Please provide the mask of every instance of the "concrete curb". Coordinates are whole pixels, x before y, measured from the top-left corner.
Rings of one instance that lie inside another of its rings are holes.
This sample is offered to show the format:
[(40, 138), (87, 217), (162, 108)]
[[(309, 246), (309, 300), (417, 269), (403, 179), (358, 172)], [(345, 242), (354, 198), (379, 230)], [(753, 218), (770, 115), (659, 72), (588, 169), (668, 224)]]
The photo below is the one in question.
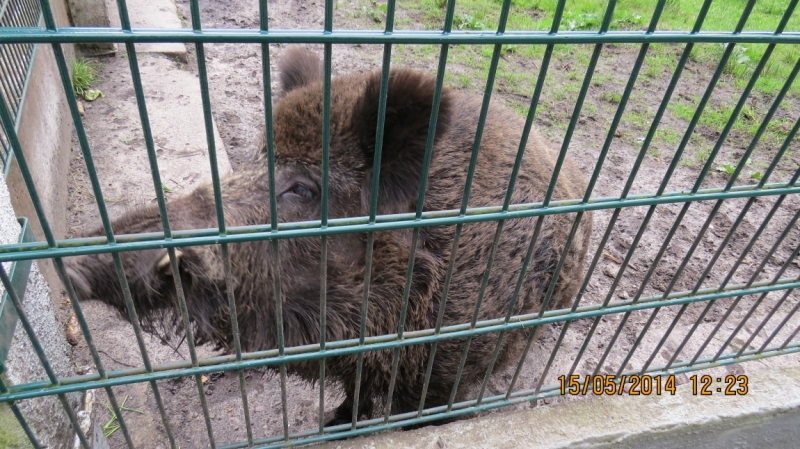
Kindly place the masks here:
[(683, 448), (687, 447), (706, 448), (759, 447), (795, 448), (800, 437), (800, 367), (773, 371), (766, 371), (748, 375), (748, 393), (743, 396), (727, 396), (714, 390), (711, 396), (694, 396), (691, 383), (678, 386), (676, 395), (646, 396), (602, 396), (521, 411), (494, 414), (440, 426), (431, 426), (409, 432), (390, 432), (352, 440), (322, 444), (319, 448), (518, 448)]
[[(132, 28), (170, 28), (174, 29), (183, 27), (181, 20), (178, 16), (177, 8), (174, 0), (128, 0), (127, 5)], [(136, 43), (136, 53), (160, 53), (175, 57), (187, 63), (187, 53), (186, 46), (182, 43)], [(116, 0), (105, 0), (110, 22), (112, 27), (121, 27)]]

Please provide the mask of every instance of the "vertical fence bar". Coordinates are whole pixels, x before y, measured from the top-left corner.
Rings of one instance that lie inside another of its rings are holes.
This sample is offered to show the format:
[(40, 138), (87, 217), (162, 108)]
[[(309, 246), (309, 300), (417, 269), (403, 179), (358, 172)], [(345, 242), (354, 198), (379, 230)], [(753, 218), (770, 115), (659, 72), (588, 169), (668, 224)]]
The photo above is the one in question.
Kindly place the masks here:
[[(420, 394), (420, 400), (417, 411), (417, 418), (421, 417), (423, 412), (428, 388), (432, 373), (433, 366), (438, 345), (438, 341), (434, 341), (431, 345), (422, 390)], [(449, 289), (449, 275), (445, 283), (442, 296), (440, 300), (434, 334), (439, 335), (443, 321), (448, 289)], [(451, 34), (454, 17), (455, 0), (448, 0), (447, 3), (442, 35)], [(440, 52), (437, 70), (437, 88), (441, 78), (442, 84), (444, 78), (447, 56), (449, 52), (449, 44), (442, 44)], [(448, 272), (451, 272), (454, 264), (454, 258), (451, 257), (448, 266)], [(424, 205), (422, 201), (418, 201), (417, 208), (417, 212), (420, 213)], [(423, 169), (424, 176), (422, 180), (427, 182), (428, 168)], [(426, 186), (420, 185), (420, 195), (424, 194)], [(436, 111), (438, 111), (439, 104), (435, 103)], [(426, 158), (428, 158), (427, 151), (427, 147), (428, 143), (426, 141)], [(431, 136), (429, 127), (429, 139)], [(436, 116), (432, 112), (432, 117)], [(425, 160), (429, 164), (430, 160)], [(411, 247), (415, 250), (417, 247)]]
[(10, 44), (2, 44), (0, 47), (0, 60), (10, 76), (8, 78), (4, 76), (0, 78), (2, 82), (0, 85), (4, 92), (8, 106), (11, 110), (12, 115), (16, 116), (18, 112), (19, 99), (14, 88), (14, 84), (18, 84), (20, 82), (15, 73), (19, 70), (14, 63), (14, 57), (8, 54)]
[[(561, 166), (566, 156), (573, 133), (602, 49), (602, 44), (596, 44), (586, 72), (582, 86), (577, 98), (576, 105), (573, 111), (558, 158), (553, 169), (553, 174), (543, 201), (543, 207), (547, 207), (554, 192)], [(572, 242), (581, 222), (583, 215), (582, 211), (577, 213), (564, 247), (543, 300), (538, 314), (541, 318), (548, 307), (570, 249)], [(528, 353), (538, 331), (538, 326), (534, 326), (529, 332), (528, 339), (526, 345), (506, 394), (507, 399), (515, 385)], [(599, 31), (599, 35), (608, 31), (616, 4), (615, 0), (611, 0), (608, 4)], [(594, 181), (599, 174), (599, 165), (584, 196), (583, 203), (589, 200)], [(535, 244), (544, 216), (538, 219), (531, 245)], [(539, 383), (543, 381), (545, 372), (542, 373)]]
[[(527, 139), (539, 101), (540, 95), (544, 85), (551, 58), (554, 48), (554, 44), (548, 44), (544, 53), (541, 68), (537, 80), (537, 84), (531, 102), (522, 140), (519, 146), (527, 145)], [(544, 216), (540, 216), (537, 220), (517, 281), (510, 306), (506, 316), (506, 322), (509, 322), (515, 306), (524, 281), (526, 277), (528, 269), (541, 228), (543, 224)], [(514, 374), (505, 395), (505, 400), (509, 399), (519, 376), (532, 343), (537, 332), (537, 327), (530, 331), (528, 340), (519, 360)], [(559, 0), (554, 15), (550, 31), (551, 35), (558, 32), (566, 1)], [(496, 361), (504, 335), (502, 333), (494, 350), (497, 354), (492, 357)], [(485, 377), (481, 390), (481, 395), (478, 399), (483, 399), (482, 394), (489, 380)], [(490, 368), (493, 369), (494, 361)], [(489, 369), (486, 376), (490, 375)]]
[[(374, 225), (376, 217), (379, 193), (379, 187), (383, 140), (390, 68), (392, 44), (384, 44), (382, 71), (379, 98), (378, 117), (373, 160), (372, 177), (370, 196), (369, 224)], [(374, 231), (368, 231), (367, 238), (366, 260), (364, 272), (364, 288), (360, 316), (359, 345), (363, 347), (366, 336), (366, 326), (368, 310), (374, 242)], [(364, 352), (358, 352), (356, 374), (353, 397), (353, 405), (351, 430), (355, 430), (359, 414), (359, 405)], [(385, 31), (388, 35), (393, 32), (395, 8), (395, 0), (388, 0)], [(366, 398), (368, 402), (373, 398)]]
[[(546, 48), (537, 80), (519, 145), (515, 162), (509, 182), (502, 210), (508, 211), (519, 171), (530, 133), (552, 54), (554, 45), (550, 44)], [(504, 323), (508, 323), (514, 311), (528, 266), (536, 240), (535, 236), (532, 240), (521, 267), (521, 271), (509, 304)], [(505, 334), (505, 329), (499, 333), (493, 354), (479, 392), (477, 404), (480, 405), (501, 349)], [(563, 9), (563, 0), (560, 7)], [(503, 223), (502, 219), (499, 223)]]
[[(331, 135), (330, 129), (331, 107), (332, 44), (326, 42), (324, 46), (323, 69), (323, 125), (322, 148), (322, 162), (321, 223), (321, 229), (326, 228), (328, 223), (329, 195), (329, 159)], [(328, 246), (327, 235), (321, 235), (320, 308), (320, 351), (325, 351), (327, 339), (327, 264)], [(325, 406), (325, 389), (326, 359), (322, 357), (320, 361), (319, 382), (320, 389), (319, 396), (319, 434), (323, 435), (325, 422), (324, 412)], [(333, 21), (333, 0), (325, 0), (324, 33), (332, 33)]]
[[(266, 147), (268, 162), (268, 166), (270, 198), (270, 226), (272, 232), (276, 232), (278, 227), (278, 219), (275, 186), (275, 156), (272, 105), (269, 45), (262, 42), (262, 81), (264, 92), (264, 108), (266, 128)], [(282, 309), (281, 268), (279, 249), (279, 243), (277, 239), (273, 239), (271, 243), (274, 295), (275, 293), (277, 339), (279, 356), (283, 356), (285, 351)], [(284, 441), (289, 441), (288, 416), (286, 393), (286, 364), (280, 364), (281, 397)], [(268, 7), (267, 0), (259, 0), (260, 31), (268, 31)]]
[[(441, 49), (432, 104), (425, 150), (421, 172), (421, 177), (414, 220), (420, 220), (423, 211), (436, 131), (445, 73), (447, 56), (449, 45), (443, 44)], [(403, 301), (398, 328), (398, 340), (403, 338), (404, 328), (412, 281), (415, 259), (419, 236), (420, 228), (415, 228), (413, 232), (403, 294)], [(388, 397), (385, 409), (384, 423), (388, 423), (391, 412), (391, 408), (401, 352), (401, 347), (394, 350), (392, 372)], [(445, 31), (452, 25), (452, 10), (454, 0), (448, 2), (448, 9), (450, 25), (446, 17)], [(425, 382), (421, 396), (423, 402), (424, 400), (427, 382)], [(435, 352), (435, 342), (431, 349), (431, 355)]]
[[(203, 43), (196, 43), (195, 45), (203, 111), (207, 145), (208, 149), (217, 220), (220, 237), (227, 234), (221, 188), (216, 145), (214, 136), (207, 70)], [(234, 288), (235, 284), (232, 274), (229, 248), (227, 243), (222, 243), (221, 248), (227, 289), (228, 302), (236, 360), (241, 362), (242, 354)], [(244, 371), (238, 369), (239, 384), (247, 437), (249, 445), (253, 446), (253, 436)], [(196, 2), (192, 2), (192, 27), (197, 31), (201, 30), (199, 6)]]
[[(473, 174), (477, 164), (477, 159), (480, 149), (482, 137), (494, 84), (497, 69), (502, 48), (502, 44), (495, 44), (486, 83), (481, 111), (474, 140), (470, 169), (467, 178), (461, 213), (465, 213), (469, 198)], [(487, 262), (469, 328), (473, 330), (478, 319), (484, 295), (488, 282), (496, 249), (502, 234), (504, 221), (499, 221), (489, 253)], [(463, 346), (461, 357), (454, 384), (451, 390), (447, 411), (451, 411), (455, 400), (473, 337), (468, 337)], [(511, 4), (510, 0), (504, 0), (502, 5), (496, 35), (504, 35)], [(450, 257), (456, 258), (455, 251)], [(510, 196), (511, 192), (506, 192)]]
[[(17, 156), (18, 165), (33, 205), (49, 247), (55, 247), (55, 240), (44, 211), (21, 146), (16, 134), (10, 113), (7, 107), (7, 99), (0, 93), (0, 120), (6, 132), (6, 137), (12, 149)], [(52, 384), (57, 385), (58, 381), (47, 360), (44, 352), (32, 328), (25, 317), (23, 318), (24, 310), (8, 279), (4, 269), (0, 269), (0, 276), (5, 287), (17, 310), (20, 319), (39, 357)], [(77, 419), (63, 394), (59, 394), (59, 399), (83, 446), (88, 448), (88, 442), (85, 436), (77, 424)], [(64, 276), (63, 267), (60, 263), (60, 259), (56, 259), (56, 263), (60, 276)], [(91, 339), (87, 339), (87, 343), (91, 345)], [(88, 329), (84, 335), (89, 336)], [(94, 360), (99, 363), (99, 357)], [(101, 363), (97, 368), (102, 369)]]

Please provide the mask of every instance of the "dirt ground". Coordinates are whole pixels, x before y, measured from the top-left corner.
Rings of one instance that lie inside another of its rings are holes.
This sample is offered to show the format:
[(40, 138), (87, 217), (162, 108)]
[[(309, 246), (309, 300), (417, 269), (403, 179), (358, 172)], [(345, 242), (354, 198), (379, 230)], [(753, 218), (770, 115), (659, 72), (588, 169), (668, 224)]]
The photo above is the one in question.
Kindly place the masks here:
[[(648, 212), (648, 207), (625, 208), (619, 215), (603, 248), (598, 248), (614, 211), (595, 211), (592, 241), (586, 264), (602, 251), (581, 304), (633, 298), (645, 278), (653, 271), (640, 296), (662, 295), (674, 280), (673, 292), (692, 290), (748, 200), (740, 199), (724, 201), (677, 279), (676, 273), (714, 206), (714, 202), (692, 203), (658, 261), (658, 256), (683, 204), (657, 206), (615, 290), (609, 290)], [(240, 44), (209, 44), (205, 46), (213, 114), (233, 170), (245, 163), (259, 141), (264, 121), (260, 47)], [(675, 320), (679, 306), (653, 312), (648, 310), (631, 313), (623, 325), (621, 315), (602, 317), (585, 349), (581, 350), (594, 319), (575, 320), (565, 333), (543, 385), (555, 385), (559, 376), (568, 374), (578, 356), (576, 374), (616, 373), (649, 320), (653, 320), (624, 369), (641, 369)], [(606, 45), (594, 76), (607, 81), (592, 83), (568, 151), (588, 175), (595, 169), (616, 105), (604, 100), (603, 92), (621, 92), (639, 50), (634, 46)], [(732, 342), (740, 349), (775, 307), (779, 307), (750, 345), (758, 347), (800, 300), (796, 291), (778, 306), (782, 290), (757, 303), (755, 297), (744, 297), (733, 310), (730, 298), (714, 303), (677, 359), (689, 360), (721, 321), (721, 329), (701, 355), (713, 356), (743, 318), (753, 312)], [(800, 228), (796, 224), (762, 268), (761, 263), (800, 205), (797, 195), (785, 199), (730, 281), (730, 285), (745, 283), (755, 274), (757, 281), (770, 280), (785, 267), (782, 278), (800, 277), (800, 261), (788, 259), (800, 243)], [(86, 110), (85, 123), (96, 158), (116, 158), (122, 168), (127, 160), (142, 156), (144, 147), (139, 122), (119, 122), (109, 118), (114, 112), (99, 99)], [(183, 448), (206, 447), (208, 437), (193, 377), (157, 382), (178, 445)], [(205, 378), (204, 395), (209, 406), (216, 444), (221, 445), (247, 440), (238, 374), (217, 372)], [(92, 302), (82, 304), (107, 370), (142, 365), (131, 327), (106, 306)], [(629, 176), (647, 130), (632, 124), (624, 115), (592, 193), (594, 197), (618, 196)], [(280, 376), (260, 370), (246, 372), (247, 398), (255, 438), (282, 435)], [(114, 388), (118, 398), (129, 397), (125, 406), (142, 411), (124, 414), (139, 448), (168, 447), (150, 384), (138, 384)], [(776, 201), (775, 196), (757, 199), (700, 287), (720, 285)], [(73, 235), (100, 224), (77, 144), (72, 167), (70, 214)], [(257, 3), (243, 0), (220, 0), (202, 3), (203, 26), (218, 28), (258, 28)], [(319, 388), (290, 377), (287, 382), (288, 424), (292, 433), (317, 427)], [(322, 2), (270, 2), (270, 26), (277, 28), (321, 28), (323, 14)], [(678, 146), (657, 140), (646, 156), (631, 189), (632, 194), (656, 192)], [(564, 127), (575, 104), (576, 92), (559, 99), (546, 87), (542, 103), (548, 106), (535, 120), (539, 131), (559, 147), (564, 140)], [(560, 324), (541, 329), (543, 337), (533, 345), (515, 389), (534, 389), (564, 325)], [(380, 68), (381, 47), (338, 45), (333, 48), (334, 75)], [(121, 54), (102, 60), (102, 79), (97, 86), (107, 97), (133, 97), (127, 59)], [(627, 109), (653, 118), (671, 75), (670, 71), (653, 78), (640, 77)], [(652, 361), (652, 367), (666, 364), (707, 304), (689, 304)], [(691, 60), (672, 98), (693, 98), (705, 92), (713, 67)], [(117, 217), (132, 207), (152, 201), (147, 186), (137, 189), (120, 185), (119, 196), (108, 197), (111, 216)], [(799, 363), (798, 354), (713, 369), (711, 374), (745, 373)], [(167, 345), (149, 334), (146, 338), (153, 364), (188, 358), (187, 346)], [(678, 164), (665, 191), (691, 190), (703, 163)], [(564, 53), (554, 56), (547, 86), (582, 82), (583, 68), (577, 81), (567, 78), (575, 59)], [(361, 28), (374, 25), (368, 17), (353, 17), (347, 10), (360, 8), (361, 3), (339, 2), (334, 17), (334, 27)], [(717, 157), (718, 161), (739, 161), (751, 137), (743, 131), (733, 131)], [(799, 142), (794, 142), (769, 181), (788, 182), (800, 163)], [(437, 55), (418, 58), (408, 45), (394, 52), (394, 60), (421, 70), (434, 71)], [(700, 145), (713, 145), (721, 130), (698, 126), (684, 156), (691, 159)], [(734, 103), (741, 92), (734, 80), (723, 77), (710, 104)], [(500, 61), (505, 70), (537, 71), (541, 61), (522, 61), (510, 55)], [(760, 143), (752, 157), (754, 163), (770, 162), (779, 148), (772, 140)], [(798, 120), (800, 99), (790, 94), (775, 119)], [(668, 110), (659, 125), (683, 135), (688, 123)], [(510, 380), (514, 370), (494, 374), (489, 390), (499, 395)], [(530, 101), (505, 93), (504, 85), (497, 85), (492, 99), (514, 105)], [(74, 349), (80, 369), (91, 368), (92, 362), (83, 339)], [(800, 324), (800, 315), (793, 315), (772, 343), (783, 342)], [(774, 97), (754, 93), (748, 105), (764, 114)], [(702, 187), (724, 187), (728, 176), (712, 169)], [(195, 51), (191, 46), (188, 64), (172, 61), (169, 69), (196, 72)], [(334, 408), (341, 399), (335, 385), (326, 386), (326, 411)], [(516, 407), (538, 406), (572, 399), (562, 396)], [(108, 440), (112, 447), (125, 447), (121, 433), (116, 431)], [(189, 1), (178, 1), (179, 12), (189, 22)], [(117, 183), (117, 174), (100, 174), (102, 182)], [(192, 185), (176, 183), (172, 195), (179, 195)], [(484, 79), (476, 79), (470, 91), (482, 93)], [(273, 64), (286, 46), (272, 45)], [(467, 74), (466, 68), (454, 62), (447, 70)], [(216, 354), (211, 348), (200, 347), (200, 358)], [(139, 57), (145, 63), (160, 56)], [(753, 183), (744, 176), (739, 184)], [(685, 373), (678, 382), (689, 382)]]

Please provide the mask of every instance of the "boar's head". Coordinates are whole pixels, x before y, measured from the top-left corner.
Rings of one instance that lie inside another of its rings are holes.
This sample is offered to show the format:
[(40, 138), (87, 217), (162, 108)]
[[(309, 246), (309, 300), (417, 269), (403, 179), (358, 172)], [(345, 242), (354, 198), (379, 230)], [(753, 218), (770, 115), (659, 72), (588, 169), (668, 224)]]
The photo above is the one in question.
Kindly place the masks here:
[[(272, 243), (265, 241), (230, 244), (232, 279), (227, 279), (220, 246), (199, 246), (176, 248), (181, 286), (198, 343), (210, 342), (230, 349), (232, 337), (227, 294), (232, 289), (235, 296), (243, 347), (251, 350), (275, 347)], [(273, 120), (275, 159), (274, 193), (280, 223), (321, 219), (323, 97), (321, 64), (316, 56), (295, 46), (285, 51), (280, 64), (282, 96), (275, 105)], [(370, 201), (381, 76), (379, 72), (338, 77), (332, 80), (328, 204), (330, 218), (368, 215)], [(392, 70), (389, 80), (378, 199), (379, 213), (411, 212), (415, 209), (435, 85), (433, 78), (410, 70)], [(317, 237), (280, 240), (281, 284), (287, 330), (287, 345), (319, 340), (318, 308), (320, 291), (321, 239)], [(145, 330), (162, 334), (182, 333), (175, 282), (167, 249), (119, 253), (136, 310)], [(354, 336), (350, 320), (359, 317), (358, 299), (365, 260), (365, 239), (363, 235), (341, 235), (328, 238), (328, 274), (335, 279), (329, 287), (330, 308), (343, 307), (329, 318), (331, 338)], [(227, 227), (270, 224), (270, 184), (265, 141), (250, 163), (221, 178), (222, 199)], [(80, 298), (105, 301), (128, 317), (121, 286), (111, 254), (94, 254), (67, 259), (67, 272)], [(169, 222), (173, 230), (204, 229), (218, 227), (212, 185), (203, 185), (187, 195), (167, 202)], [(111, 223), (116, 235), (163, 231), (159, 208), (150, 206), (130, 212)], [(450, 109), (450, 92), (445, 88), (439, 110), (438, 129), (447, 126)], [(88, 234), (104, 235), (102, 228)]]

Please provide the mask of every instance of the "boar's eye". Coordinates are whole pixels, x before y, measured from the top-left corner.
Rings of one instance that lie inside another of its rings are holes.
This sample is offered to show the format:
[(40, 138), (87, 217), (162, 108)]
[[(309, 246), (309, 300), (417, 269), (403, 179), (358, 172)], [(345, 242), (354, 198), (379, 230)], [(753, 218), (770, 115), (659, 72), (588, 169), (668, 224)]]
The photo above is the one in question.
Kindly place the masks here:
[(281, 196), (291, 195), (295, 195), (301, 199), (306, 200), (314, 200), (315, 196), (314, 192), (310, 188), (305, 185), (301, 183), (296, 183), (282, 193)]

